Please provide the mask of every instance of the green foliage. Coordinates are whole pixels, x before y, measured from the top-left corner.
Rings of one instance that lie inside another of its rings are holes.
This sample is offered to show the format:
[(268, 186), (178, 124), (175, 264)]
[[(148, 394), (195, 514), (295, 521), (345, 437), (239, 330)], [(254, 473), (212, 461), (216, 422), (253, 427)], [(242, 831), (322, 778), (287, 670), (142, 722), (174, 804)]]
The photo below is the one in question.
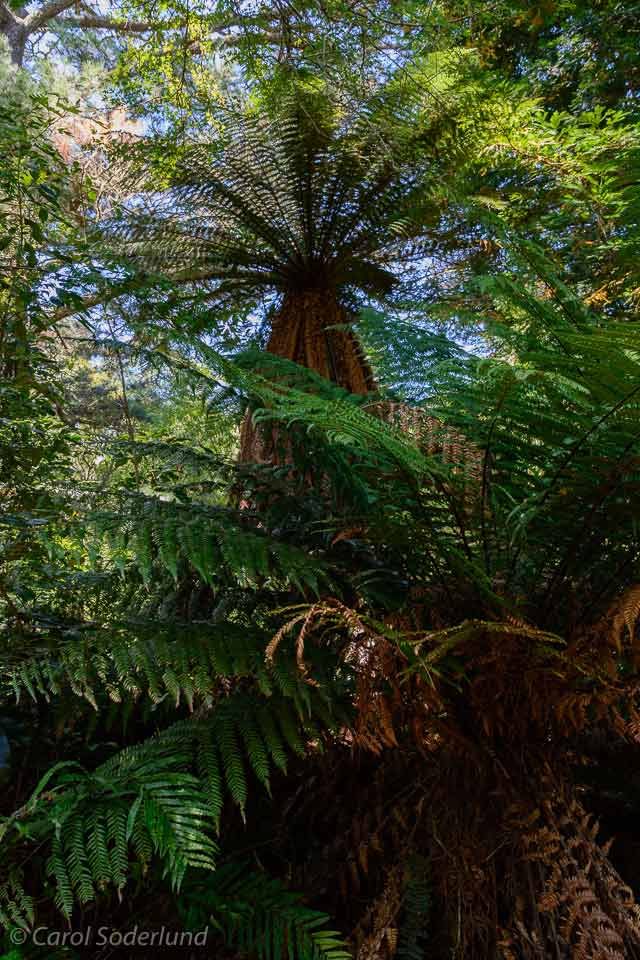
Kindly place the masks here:
[(408, 863), (408, 877), (404, 891), (396, 956), (401, 960), (422, 960), (428, 947), (428, 928), (431, 910), (430, 865), (428, 860), (415, 854)]
[(26, 894), (15, 872), (10, 874), (8, 879), (0, 888), (0, 921), (5, 928), (17, 927), (21, 929), (28, 929), (33, 924), (35, 915), (33, 899)]
[(185, 890), (186, 922), (190, 928), (201, 928), (204, 923), (211, 923), (223, 933), (226, 945), (239, 951), (244, 955), (256, 956), (263, 960), (286, 955), (304, 960), (346, 960), (353, 955), (338, 932), (326, 928), (329, 916), (305, 906), (301, 896), (288, 890), (278, 881), (264, 874), (251, 871), (249, 863), (238, 862), (220, 867), (206, 883)]
[(117, 256), (138, 269), (140, 289), (151, 286), (150, 274), (191, 291), (191, 299), (204, 289), (209, 308), (202, 321), (215, 330), (231, 311), (257, 310), (290, 291), (318, 288), (335, 289), (351, 302), (388, 297), (400, 281), (399, 265), (407, 260), (406, 277), (415, 285), (414, 261), (428, 252), (429, 238), (449, 200), (457, 172), (474, 146), (480, 112), (474, 105), (471, 86), (459, 79), (456, 58), (443, 57), (434, 75), (441, 79), (437, 97), (431, 100), (418, 83), (412, 92), (394, 78), (376, 85), (367, 99), (348, 98), (328, 82), (295, 81), (284, 90), (269, 91), (239, 109), (230, 102), (214, 140), (187, 142), (176, 151), (166, 142), (148, 145), (133, 168), (132, 190), (144, 185), (149, 201), (144, 210), (133, 208), (105, 226), (103, 238)]
[[(33, 383), (34, 373), (47, 365), (41, 342), (36, 350), (35, 341), (47, 326), (39, 294), (46, 268), (43, 263), (47, 245), (56, 240), (62, 245), (64, 222), (64, 196), (67, 190), (62, 161), (51, 141), (51, 133), (62, 112), (28, 83), (17, 83), (6, 91), (0, 111), (0, 154), (4, 158), (0, 174), (0, 302), (0, 372), (3, 377), (17, 377), (21, 384)], [(53, 256), (64, 262), (65, 254), (59, 250)]]
[[(182, 504), (144, 498), (141, 502), (124, 503), (119, 513), (98, 515), (95, 519), (98, 528), (108, 540), (111, 553), (124, 556), (129, 552), (144, 581), (150, 581), (155, 560), (176, 580), (179, 566), (188, 565), (208, 584), (228, 578), (243, 587), (256, 587), (264, 583), (285, 586), (289, 584), (318, 593), (320, 583), (327, 580), (322, 564), (294, 546), (241, 526), (233, 513), (203, 503), (191, 502)], [(122, 524), (128, 511), (131, 525)]]
[[(55, 883), (57, 905), (66, 916), (70, 917), (75, 901), (86, 903), (94, 899), (97, 890), (111, 883), (120, 890), (127, 880), (130, 847), (144, 865), (155, 854), (161, 856), (173, 885), (179, 886), (188, 865), (213, 869), (216, 847), (208, 834), (210, 818), (209, 805), (197, 779), (183, 771), (187, 758), (174, 744), (157, 742), (140, 749), (128, 748), (91, 773), (84, 772), (76, 763), (66, 762), (50, 770), (15, 821), (11, 818), (3, 824), (3, 837), (10, 838), (18, 823), (20, 835), (50, 838), (51, 852), (47, 869)], [(26, 818), (26, 826), (18, 822)]]
[(493, 6), (461, 4), (453, 0), (443, 12), (459, 42), (466, 42), (481, 49), (484, 59), (492, 68), (523, 80), (552, 108), (570, 107), (577, 110), (599, 105), (610, 107), (623, 106), (633, 111), (638, 88), (638, 52), (632, 38), (637, 10), (636, 4), (607, 0), (594, 4), (572, 0), (568, 2), (531, 4), (521, 0), (502, 0)]
[[(636, 301), (639, 278), (636, 269), (638, 194), (635, 183), (640, 155), (637, 126), (623, 110), (613, 111), (599, 107), (576, 114), (544, 111), (536, 101), (525, 100), (510, 102), (497, 111), (494, 137), (480, 153), (475, 173), (479, 175), (476, 202), (480, 207), (495, 210), (522, 235), (537, 243), (543, 240), (548, 256), (553, 256), (555, 269), (592, 308), (609, 317), (623, 317)], [(489, 221), (486, 236), (504, 250), (499, 231)], [(522, 257), (512, 266), (520, 272), (523, 266)], [(475, 268), (486, 269), (486, 255)]]
[[(66, 916), (70, 916), (75, 902), (88, 903), (110, 884), (121, 890), (130, 875), (132, 857), (145, 870), (154, 856), (160, 858), (172, 885), (178, 889), (188, 868), (214, 870), (217, 848), (211, 834), (218, 829), (226, 792), (244, 815), (248, 791), (247, 768), (268, 791), (271, 766), (286, 770), (288, 749), (305, 753), (300, 730), (308, 737), (314, 729), (313, 699), (307, 701), (310, 714), (302, 718), (288, 700), (276, 696), (266, 700), (238, 693), (218, 703), (213, 713), (200, 711), (188, 719), (170, 726), (144, 744), (124, 748), (90, 772), (74, 761), (61, 762), (46, 773), (25, 805), (1, 824), (3, 843), (24, 842), (25, 838), (50, 841), (51, 853), (47, 868), (56, 885), (56, 903)], [(14, 924), (21, 916), (33, 920), (33, 902), (11, 880), (5, 894), (7, 916)]]
[[(484, 793), (483, 828), (505, 797), (494, 787), (505, 768), (509, 798), (533, 772), (596, 753), (561, 718), (575, 714), (598, 737), (612, 716), (628, 737), (633, 731), (635, 599), (614, 616), (612, 603), (638, 580), (640, 365), (637, 328), (637, 134), (616, 66), (608, 77), (535, 81), (535, 72), (567, 56), (563, 43), (594, 34), (589, 16), (570, 3), (538, 22), (517, 4), (504, 12), (527, 36), (507, 37), (491, 11), (447, 22), (457, 5), (382, 4), (387, 25), (371, 24), (358, 6), (331, 1), (286, 12), (260, 8), (237, 40), (242, 68), (254, 77), (232, 110), (230, 89), (248, 76), (206, 62), (216, 46), (210, 10), (131, 3), (117, 14), (160, 18), (150, 44), (122, 44), (117, 75), (132, 103), (164, 83), (172, 103), (147, 119), (164, 130), (139, 153), (121, 143), (128, 181), (107, 151), (92, 158), (114, 176), (114, 189), (84, 217), (71, 215), (86, 199), (49, 136), (60, 116), (27, 84), (0, 113), (0, 138), (7, 161), (0, 172), (0, 404), (0, 732), (3, 737), (0, 914), (3, 927), (151, 913), (178, 925), (212, 925), (225, 952), (268, 960), (345, 960), (350, 951), (328, 917), (381, 952), (383, 939), (400, 960), (417, 960), (448, 937), (446, 886), (474, 843), (474, 805), (448, 850), (443, 840), (471, 771)], [(282, 297), (313, 287), (333, 291), (360, 319), (381, 390), (358, 397), (281, 357), (247, 349)], [(257, 428), (287, 439), (281, 463), (237, 463), (238, 424), (247, 406)], [(514, 829), (507, 817), (467, 874), (517, 863)], [(344, 69), (357, 21), (363, 64), (345, 87), (327, 79)], [(283, 53), (272, 70), (265, 33), (277, 28)], [(627, 631), (598, 647), (603, 616)], [(489, 62), (523, 74), (517, 87), (485, 68)], [(434, 53), (450, 36), (479, 48)], [(202, 112), (179, 126), (192, 92)], [(552, 699), (569, 663), (575, 668), (562, 698)], [(538, 713), (520, 692), (540, 684)], [(383, 42), (398, 48), (399, 65), (384, 61)], [(82, 310), (86, 327), (58, 325)], [(510, 914), (506, 890), (494, 915)], [(222, 3), (214, 17), (238, 15)], [(542, 50), (529, 40), (547, 31)], [(426, 37), (432, 19), (443, 33)]]

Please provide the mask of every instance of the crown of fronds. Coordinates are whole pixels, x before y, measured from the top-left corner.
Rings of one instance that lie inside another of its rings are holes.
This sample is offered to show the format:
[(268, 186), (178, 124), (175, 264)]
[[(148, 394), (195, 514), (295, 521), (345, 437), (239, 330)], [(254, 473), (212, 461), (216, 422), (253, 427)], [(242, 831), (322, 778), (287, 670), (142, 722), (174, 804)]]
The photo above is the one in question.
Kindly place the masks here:
[(435, 120), (427, 120), (417, 97), (407, 97), (401, 111), (393, 97), (380, 91), (366, 103), (339, 108), (327, 94), (300, 89), (270, 112), (230, 114), (220, 141), (190, 146), (182, 151), (166, 190), (153, 192), (153, 183), (148, 181), (144, 213), (134, 213), (114, 229), (123, 241), (127, 257), (176, 279), (209, 281), (217, 294), (280, 292), (309, 288), (344, 289), (381, 297), (393, 287), (402, 264), (422, 255), (427, 227), (438, 216), (438, 173), (444, 160), (433, 145)]

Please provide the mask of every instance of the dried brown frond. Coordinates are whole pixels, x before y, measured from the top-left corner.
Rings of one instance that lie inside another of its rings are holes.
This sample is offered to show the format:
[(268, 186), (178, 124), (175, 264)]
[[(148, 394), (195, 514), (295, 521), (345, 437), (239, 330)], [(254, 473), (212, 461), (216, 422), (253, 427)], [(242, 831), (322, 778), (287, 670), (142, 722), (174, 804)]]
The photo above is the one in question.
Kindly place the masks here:
[(395, 922), (401, 906), (405, 869), (401, 864), (395, 864), (388, 872), (384, 888), (382, 892), (371, 905), (355, 931), (352, 938), (354, 943), (356, 960), (389, 960), (394, 956), (397, 944), (397, 927)]
[(636, 584), (626, 590), (616, 602), (609, 614), (612, 618), (611, 625), (612, 636), (617, 649), (622, 649), (624, 629), (628, 630), (629, 642), (633, 644), (637, 624), (640, 617), (640, 584)]

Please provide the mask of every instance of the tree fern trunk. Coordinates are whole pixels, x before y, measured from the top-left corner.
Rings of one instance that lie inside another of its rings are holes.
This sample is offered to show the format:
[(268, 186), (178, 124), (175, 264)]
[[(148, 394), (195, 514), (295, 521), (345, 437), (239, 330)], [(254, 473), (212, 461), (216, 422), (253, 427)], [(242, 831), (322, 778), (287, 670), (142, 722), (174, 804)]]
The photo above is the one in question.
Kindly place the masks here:
[[(354, 334), (347, 326), (353, 322), (353, 318), (339, 302), (333, 292), (322, 290), (308, 290), (288, 293), (273, 321), (267, 351), (277, 356), (291, 360), (310, 369), (352, 393), (364, 395), (376, 388), (371, 369)], [(277, 453), (278, 439), (274, 431), (266, 435), (255, 427), (248, 412), (241, 429), (240, 460), (244, 462), (278, 462), (282, 457)]]
[(480, 767), (481, 751), (474, 760), (445, 748), (439, 764), (445, 775), (430, 798), (430, 815), (435, 829), (431, 853), (437, 908), (435, 912), (434, 937), (446, 944), (435, 956), (457, 956), (470, 960), (548, 960), (622, 960), (640, 957), (640, 908), (610, 859), (608, 845), (597, 841), (598, 823), (583, 808), (576, 789), (562, 769), (539, 758), (534, 764), (508, 751), (505, 755), (485, 758), (486, 764)]

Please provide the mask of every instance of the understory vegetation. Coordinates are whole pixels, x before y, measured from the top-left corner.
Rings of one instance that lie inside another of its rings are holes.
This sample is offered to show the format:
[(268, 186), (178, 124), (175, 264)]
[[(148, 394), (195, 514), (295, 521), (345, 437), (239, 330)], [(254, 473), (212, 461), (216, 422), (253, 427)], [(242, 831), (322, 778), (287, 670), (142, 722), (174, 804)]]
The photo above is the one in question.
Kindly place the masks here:
[[(640, 335), (640, 139), (636, 10), (628, 3), (351, 2), (95, 4), (39, 0), (25, 8), (0, 2), (0, 684), (0, 959), (161, 956), (290, 960), (597, 960), (640, 957)], [(159, 936), (157, 941), (125, 940), (133, 929)]]

